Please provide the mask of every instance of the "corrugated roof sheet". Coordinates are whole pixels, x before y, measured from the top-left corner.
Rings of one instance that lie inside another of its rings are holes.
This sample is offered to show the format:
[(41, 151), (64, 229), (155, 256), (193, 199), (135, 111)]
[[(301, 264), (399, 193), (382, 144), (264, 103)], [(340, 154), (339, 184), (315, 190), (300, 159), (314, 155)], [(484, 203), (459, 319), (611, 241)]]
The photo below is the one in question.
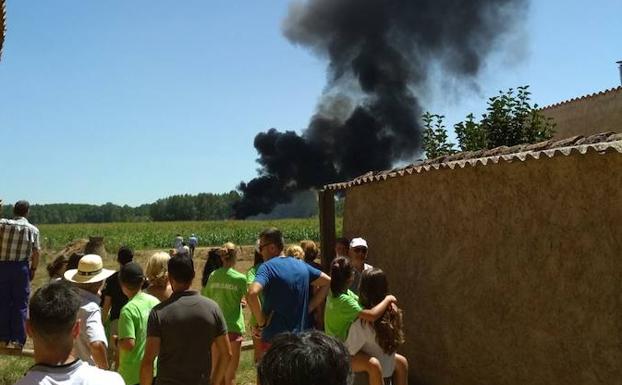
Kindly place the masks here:
[(2, 51), (5, 35), (6, 24), (5, 21), (6, 16), (5, 5), (5, 0), (0, 0), (0, 61), (2, 57)]
[(533, 144), (518, 145), (511, 147), (503, 146), (488, 150), (482, 150), (474, 152), (463, 152), (448, 156), (444, 156), (409, 165), (401, 168), (376, 172), (371, 171), (350, 181), (330, 184), (323, 187), (328, 190), (340, 190), (367, 183), (382, 181), (392, 178), (447, 168), (452, 169), (470, 167), (484, 166), (501, 162), (525, 161), (529, 159), (546, 159), (558, 156), (567, 156), (573, 153), (584, 154), (591, 152), (605, 153), (612, 152), (622, 153), (622, 134), (609, 132), (593, 135), (588, 137), (578, 136), (557, 140), (550, 140)]
[(544, 110), (554, 108), (562, 105), (571, 103), (591, 98), (602, 96), (609, 94), (618, 92), (622, 93), (622, 85), (617, 87), (613, 88), (583, 96), (577, 97), (567, 100), (553, 104), (540, 108), (540, 110)]

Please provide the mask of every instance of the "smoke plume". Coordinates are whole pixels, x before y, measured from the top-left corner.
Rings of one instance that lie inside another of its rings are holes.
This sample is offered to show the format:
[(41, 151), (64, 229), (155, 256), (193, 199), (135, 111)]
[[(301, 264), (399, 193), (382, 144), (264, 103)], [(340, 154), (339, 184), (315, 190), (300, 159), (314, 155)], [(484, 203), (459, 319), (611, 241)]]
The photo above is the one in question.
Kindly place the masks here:
[(528, 0), (309, 0), (292, 4), (283, 25), (283, 33), (292, 43), (307, 47), (328, 61), (328, 81), (314, 115), (301, 135), (291, 131), (280, 132), (273, 128), (256, 136), (253, 144), (259, 153), (260, 175), (247, 183), (243, 182), (238, 187), (244, 196), (234, 209), (238, 218), (270, 211), (276, 204), (288, 202), (296, 192), (355, 177), (371, 170), (389, 169), (395, 162), (411, 160), (421, 152), (421, 129), (419, 121), (422, 110), (413, 90), (429, 82), (431, 68), (440, 68), (444, 76), (471, 82), (482, 67), (483, 62), (494, 46), (525, 13)]

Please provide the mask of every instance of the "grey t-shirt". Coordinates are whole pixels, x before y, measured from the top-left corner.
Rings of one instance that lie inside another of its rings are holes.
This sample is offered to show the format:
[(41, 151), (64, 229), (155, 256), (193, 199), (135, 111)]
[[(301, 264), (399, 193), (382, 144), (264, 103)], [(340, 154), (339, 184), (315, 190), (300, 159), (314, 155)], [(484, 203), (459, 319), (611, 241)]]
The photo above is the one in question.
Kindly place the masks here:
[(175, 293), (167, 300), (155, 306), (150, 313), (147, 329), (147, 337), (160, 337), (160, 351), (158, 356), (157, 385), (209, 385), (211, 366), (211, 345), (216, 338), (227, 333), (226, 323), (219, 307), (213, 300), (204, 297), (193, 291), (186, 291), (181, 293)]

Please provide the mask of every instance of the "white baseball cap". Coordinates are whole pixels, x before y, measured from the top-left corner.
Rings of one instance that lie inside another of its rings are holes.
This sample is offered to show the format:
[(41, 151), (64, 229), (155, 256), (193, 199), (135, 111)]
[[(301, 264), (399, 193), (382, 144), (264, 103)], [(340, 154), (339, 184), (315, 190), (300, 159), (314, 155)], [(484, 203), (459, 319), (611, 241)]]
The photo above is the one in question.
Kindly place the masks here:
[(359, 238), (353, 238), (350, 243), (350, 248), (363, 247), (368, 248), (368, 246), (366, 240), (362, 238), (358, 237)]

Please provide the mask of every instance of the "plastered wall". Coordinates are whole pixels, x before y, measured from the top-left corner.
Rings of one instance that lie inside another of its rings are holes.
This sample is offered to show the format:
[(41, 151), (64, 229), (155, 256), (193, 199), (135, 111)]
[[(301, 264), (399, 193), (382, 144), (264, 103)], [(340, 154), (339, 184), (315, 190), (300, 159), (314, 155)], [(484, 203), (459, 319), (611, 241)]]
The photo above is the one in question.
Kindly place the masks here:
[(560, 139), (580, 135), (587, 136), (602, 132), (617, 132), (622, 125), (622, 86), (616, 89), (586, 97), (543, 109), (541, 111), (545, 116), (553, 118), (557, 125), (556, 130), (555, 138)]
[(391, 288), (405, 312), (407, 342), (401, 351), (407, 355), (411, 368), (410, 384), (441, 385), (523, 385), (622, 384), (622, 153), (602, 154), (589, 153), (461, 169), (432, 171), (354, 187), (347, 190), (344, 218), (344, 234), (350, 237), (363, 236), (370, 244), (369, 262), (387, 271)]

